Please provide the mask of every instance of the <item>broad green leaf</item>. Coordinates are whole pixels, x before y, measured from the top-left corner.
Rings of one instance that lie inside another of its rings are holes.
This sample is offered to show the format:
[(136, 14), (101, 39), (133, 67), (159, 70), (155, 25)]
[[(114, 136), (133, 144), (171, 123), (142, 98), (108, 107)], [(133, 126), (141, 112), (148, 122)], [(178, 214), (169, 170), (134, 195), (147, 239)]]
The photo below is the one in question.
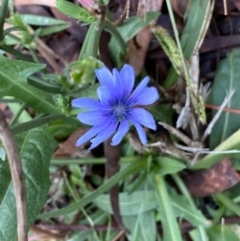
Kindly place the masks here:
[(155, 172), (160, 175), (163, 175), (176, 173), (186, 168), (186, 166), (182, 163), (172, 158), (168, 157), (158, 157), (157, 160), (157, 164), (154, 169)]
[[(50, 186), (49, 173), (49, 166), (51, 157), (55, 147), (55, 142), (48, 130), (47, 126), (39, 128), (20, 134), (16, 138), (19, 148), (25, 180), (27, 196), (28, 223), (28, 227), (31, 226), (46, 201), (48, 191)], [(16, 213), (15, 201), (13, 184), (12, 184), (10, 171), (7, 161), (0, 163), (0, 182), (1, 186), (0, 191), (0, 240), (8, 240), (15, 241), (17, 240)]]
[(15, 60), (6, 58), (0, 55), (0, 97), (8, 96), (12, 96), (17, 98), (21, 100), (27, 104), (39, 113), (55, 113), (61, 111), (56, 108), (51, 94), (47, 93), (29, 85), (27, 81), (27, 77), (32, 74), (43, 69), (46, 65), (32, 63), (19, 60)]
[[(126, 216), (130, 216), (139, 214), (153, 209), (157, 207), (157, 202), (154, 191), (147, 191), (142, 190), (144, 191), (135, 191), (135, 192), (131, 194), (125, 193), (120, 193), (119, 196), (119, 205), (121, 213), (121, 215)], [(94, 202), (99, 208), (106, 211), (107, 212), (113, 214), (112, 209), (110, 201), (110, 198), (108, 194), (104, 194), (104, 195), (99, 196)]]
[[(220, 106), (226, 96), (231, 90), (235, 89), (236, 91), (229, 102), (226, 108), (239, 108), (240, 99), (239, 97), (240, 83), (239, 79), (240, 73), (240, 49), (235, 49), (228, 55), (226, 59), (222, 60), (218, 67), (218, 68), (213, 84), (211, 94), (209, 98), (210, 103), (214, 105)], [(213, 149), (225, 140), (240, 128), (239, 116), (236, 114), (228, 112), (223, 112), (215, 125), (212, 130), (210, 137), (210, 148)], [(213, 111), (213, 117), (216, 113), (216, 111)]]
[(155, 241), (156, 239), (156, 227), (155, 214), (154, 210), (146, 212), (145, 212), (138, 215), (130, 216), (123, 216), (123, 221), (125, 225), (129, 230), (130, 232), (129, 236), (129, 240), (134, 241)]
[(93, 192), (89, 194), (83, 198), (79, 201), (73, 204), (59, 210), (56, 210), (46, 213), (41, 214), (37, 217), (42, 218), (47, 218), (54, 217), (70, 213), (71, 212), (78, 210), (83, 207), (92, 202), (98, 197), (105, 192), (122, 180), (126, 177), (141, 170), (146, 169), (148, 164), (145, 159), (143, 159), (129, 165), (111, 178), (108, 181)]
[(217, 225), (219, 226), (215, 226), (207, 230), (208, 233), (211, 241), (239, 241), (239, 239), (232, 229), (229, 226), (225, 225)]
[(156, 190), (156, 194), (159, 206), (161, 217), (161, 221), (163, 229), (163, 241), (182, 241), (181, 233), (175, 217), (173, 206), (171, 202), (171, 200), (167, 190), (164, 178), (160, 175), (155, 175), (153, 176), (154, 186)]
[[(153, 12), (147, 12), (146, 17), (144, 18), (142, 18), (134, 16), (129, 18), (124, 21), (122, 25), (120, 25), (117, 29), (121, 35), (124, 41), (127, 42), (135, 36), (139, 31), (145, 27), (153, 20), (159, 17), (160, 13), (155, 11), (151, 11)], [(110, 46), (112, 41), (111, 40), (110, 44)], [(115, 44), (113, 43), (112, 43), (113, 46)]]

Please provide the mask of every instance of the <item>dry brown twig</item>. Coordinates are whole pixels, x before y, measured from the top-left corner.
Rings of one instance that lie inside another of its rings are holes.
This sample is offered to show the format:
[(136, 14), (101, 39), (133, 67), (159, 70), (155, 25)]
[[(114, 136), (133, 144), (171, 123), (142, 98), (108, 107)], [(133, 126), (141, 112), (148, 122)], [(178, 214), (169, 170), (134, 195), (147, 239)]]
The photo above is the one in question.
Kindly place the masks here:
[(17, 225), (18, 241), (27, 241), (27, 226), (26, 203), (26, 194), (24, 182), (24, 178), (22, 169), (20, 156), (16, 142), (12, 133), (10, 130), (1, 110), (0, 111), (0, 138), (4, 147), (6, 151), (9, 163), (12, 179), (15, 191), (16, 206), (17, 214)]

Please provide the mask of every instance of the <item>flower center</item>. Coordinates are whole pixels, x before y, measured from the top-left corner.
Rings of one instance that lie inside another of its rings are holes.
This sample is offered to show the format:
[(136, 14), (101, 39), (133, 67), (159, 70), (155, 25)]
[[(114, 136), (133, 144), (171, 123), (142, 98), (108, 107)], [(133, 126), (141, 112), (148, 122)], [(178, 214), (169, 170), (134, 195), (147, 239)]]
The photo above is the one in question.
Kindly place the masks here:
[(117, 117), (118, 121), (121, 121), (124, 117), (126, 114), (126, 110), (127, 112), (128, 107), (121, 103), (117, 104), (116, 103), (113, 107), (113, 114)]

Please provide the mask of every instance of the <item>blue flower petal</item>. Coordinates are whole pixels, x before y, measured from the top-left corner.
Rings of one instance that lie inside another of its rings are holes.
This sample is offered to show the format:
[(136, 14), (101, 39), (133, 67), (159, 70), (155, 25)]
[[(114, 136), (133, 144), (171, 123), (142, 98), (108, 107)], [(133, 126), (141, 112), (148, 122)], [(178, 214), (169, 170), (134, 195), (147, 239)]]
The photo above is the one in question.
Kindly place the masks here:
[(90, 149), (93, 149), (94, 148), (107, 139), (114, 133), (117, 127), (118, 122), (113, 122), (107, 126), (101, 131), (98, 134), (95, 138), (91, 140), (92, 145), (91, 145)]
[(129, 129), (129, 124), (127, 120), (125, 120), (121, 122), (115, 135), (113, 136), (111, 145), (114, 146), (119, 144), (122, 140), (122, 138), (125, 136)]
[(125, 97), (128, 97), (131, 92), (133, 89), (134, 85), (135, 75), (134, 70), (132, 66), (128, 64), (125, 64), (121, 70), (120, 72), (120, 76), (123, 83), (122, 85), (123, 85), (124, 90), (123, 90)]
[(104, 67), (100, 69), (96, 69), (95, 72), (96, 75), (98, 79), (101, 84), (101, 85), (105, 86), (110, 89), (114, 88), (114, 84), (115, 85), (113, 76), (109, 69), (105, 67)]
[(156, 125), (155, 121), (153, 117), (149, 112), (142, 108), (133, 108), (129, 114), (128, 117), (128, 118), (131, 122), (132, 120), (133, 119), (142, 125), (147, 127), (153, 130), (156, 130)]
[(89, 130), (79, 139), (78, 140), (76, 143), (76, 146), (79, 146), (88, 141), (95, 136), (100, 132), (105, 129), (107, 125), (102, 125), (98, 126), (95, 126), (93, 127)]
[(104, 124), (109, 120), (109, 116), (108, 116), (101, 111), (97, 110), (92, 110), (94, 111), (88, 111), (80, 113), (77, 117), (82, 123), (89, 125), (97, 125)]
[(119, 73), (117, 69), (115, 69), (117, 68), (113, 69), (113, 76), (115, 84), (114, 92), (115, 96), (119, 99), (117, 100), (121, 100), (124, 95), (124, 84)]
[(147, 140), (146, 135), (141, 125), (136, 121), (132, 120), (131, 122), (132, 122), (136, 129), (138, 133), (139, 138), (142, 144), (145, 145), (147, 144)]
[(149, 105), (154, 103), (159, 97), (159, 95), (157, 89), (154, 87), (145, 87), (139, 94), (139, 95), (134, 98), (131, 103), (135, 105)]
[(134, 102), (135, 98), (139, 97), (138, 96), (147, 85), (149, 83), (150, 79), (148, 76), (144, 78), (132, 93), (128, 101), (130, 103)]
[(104, 106), (108, 107), (113, 103), (114, 99), (113, 94), (109, 92), (109, 89), (108, 88), (104, 86), (100, 86), (97, 90), (97, 93), (99, 98), (101, 102)]
[(72, 100), (72, 107), (83, 108), (97, 109), (102, 108), (102, 106), (100, 102), (96, 100), (88, 98), (79, 98)]

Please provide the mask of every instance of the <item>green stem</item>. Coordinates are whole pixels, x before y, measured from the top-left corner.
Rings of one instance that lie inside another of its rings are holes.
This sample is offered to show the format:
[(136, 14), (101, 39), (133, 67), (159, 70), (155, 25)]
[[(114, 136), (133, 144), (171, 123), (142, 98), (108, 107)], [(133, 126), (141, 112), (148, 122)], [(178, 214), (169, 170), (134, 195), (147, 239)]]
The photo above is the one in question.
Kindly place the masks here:
[(8, 8), (8, 0), (2, 0), (2, 2), (0, 10), (0, 42), (2, 42), (4, 37), (4, 30), (3, 25), (4, 27), (5, 18), (7, 14)]
[(37, 55), (35, 51), (30, 47), (29, 50), (31, 54), (34, 61), (34, 62), (39, 63), (40, 63), (40, 62)]
[(17, 50), (13, 48), (10, 46), (8, 46), (4, 44), (2, 44), (1, 46), (0, 44), (0, 49), (4, 50), (4, 51), (13, 55), (17, 57), (18, 59), (30, 62), (33, 62), (33, 59), (32, 58), (28, 56), (23, 54)]
[(43, 81), (40, 79), (34, 76), (29, 76), (28, 78), (28, 82), (29, 84), (42, 90), (47, 92), (54, 93), (58, 94), (61, 93), (61, 87), (62, 86), (53, 84)]
[(215, 194), (215, 198), (220, 202), (228, 209), (239, 216), (240, 216), (240, 206), (235, 203), (229, 198), (224, 194), (222, 193), (217, 193), (219, 194)]
[(68, 215), (68, 214), (86, 206), (94, 200), (100, 195), (107, 191), (112, 187), (118, 183), (118, 182), (123, 180), (127, 177), (132, 174), (137, 173), (147, 168), (147, 164), (145, 159), (141, 159), (143, 160), (139, 160), (136, 162), (132, 163), (109, 179), (101, 186), (91, 193), (82, 198), (80, 201), (63, 208), (58, 210), (56, 210), (38, 215), (38, 218), (49, 218), (58, 216), (63, 215)]
[[(52, 159), (51, 162), (52, 165), (67, 165), (74, 164), (78, 165), (93, 164), (105, 164), (106, 162), (106, 158), (88, 158), (86, 159)], [(126, 163), (130, 163), (136, 161), (136, 157), (124, 157), (120, 159), (120, 161)]]
[(190, 206), (193, 208), (197, 210), (197, 209), (188, 190), (185, 185), (181, 178), (180, 178), (178, 174), (173, 174), (171, 175), (173, 179), (177, 185), (181, 192), (188, 201)]
[(121, 50), (122, 55), (125, 56), (127, 54), (127, 50), (126, 45), (122, 37), (119, 32), (109, 21), (105, 20), (104, 22), (104, 26), (106, 30), (110, 32), (111, 34), (115, 39)]
[(9, 126), (13, 126), (17, 121), (20, 116), (26, 107), (27, 105), (24, 103), (23, 103), (17, 113), (12, 119), (9, 124)]
[(190, 82), (189, 73), (188, 73), (186, 65), (185, 60), (182, 49), (179, 37), (179, 35), (175, 22), (174, 15), (172, 9), (171, 3), (170, 0), (166, 0), (166, 2), (169, 14), (173, 29), (175, 38), (176, 40), (179, 51), (183, 65), (184, 73), (187, 79), (188, 83)]
[(100, 38), (102, 30), (105, 29), (110, 32), (110, 33), (115, 39), (121, 50), (122, 55), (124, 56), (127, 54), (127, 50), (126, 45), (123, 39), (118, 31), (109, 21), (105, 20), (101, 23), (97, 22), (91, 24), (81, 50), (79, 57), (79, 59), (83, 59), (84, 55), (90, 56), (97, 57), (99, 45)]
[(101, 33), (104, 27), (104, 23), (105, 21), (101, 22), (103, 23), (96, 22), (92, 24), (92, 26), (90, 34), (91, 34), (88, 40), (88, 43), (85, 54), (87, 55), (85, 56), (91, 56), (96, 58), (98, 54), (99, 43), (100, 39)]
[(83, 58), (86, 53), (87, 48), (90, 37), (92, 35), (92, 31), (95, 29), (96, 23), (92, 23), (89, 28), (83, 44), (81, 50), (80, 55), (79, 53), (79, 58), (78, 58), (79, 60), (83, 59)]
[(44, 125), (56, 120), (63, 119), (67, 118), (67, 117), (61, 114), (53, 114), (45, 117), (39, 118), (37, 118), (33, 120), (23, 123), (19, 124), (17, 124), (11, 127), (11, 130), (13, 134), (17, 134), (22, 132), (27, 131), (34, 128)]

